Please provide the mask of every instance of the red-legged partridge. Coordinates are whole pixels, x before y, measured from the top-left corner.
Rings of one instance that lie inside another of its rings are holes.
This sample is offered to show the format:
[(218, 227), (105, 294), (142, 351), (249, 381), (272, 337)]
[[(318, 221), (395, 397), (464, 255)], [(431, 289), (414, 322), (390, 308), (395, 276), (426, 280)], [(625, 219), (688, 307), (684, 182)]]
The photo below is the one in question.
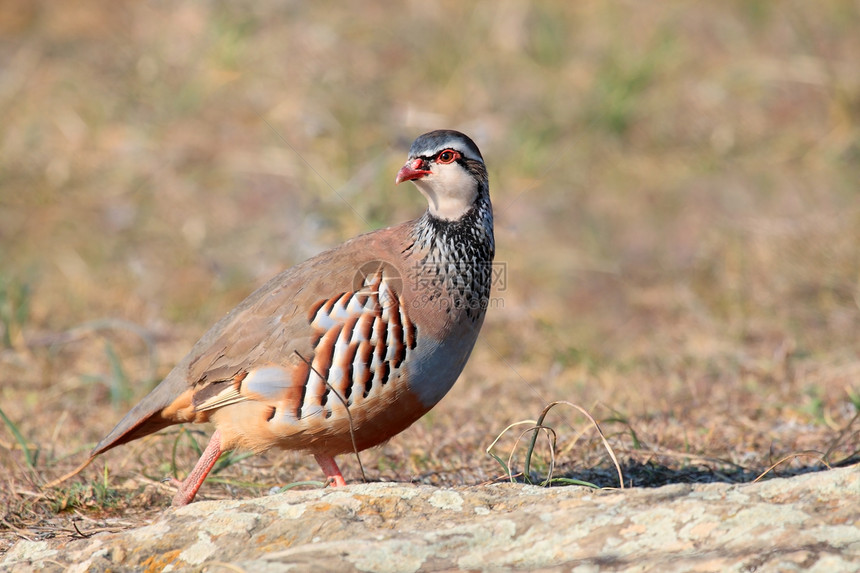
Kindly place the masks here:
[(400, 433), (427, 412), (450, 390), (466, 363), (482, 325), (490, 291), (494, 241), (487, 173), (480, 151), (469, 137), (456, 131), (438, 130), (417, 137), (395, 182), (412, 181), (430, 204), (422, 217), (396, 226), (361, 235), (277, 275), (211, 328), (165, 379), (121, 420), (90, 454), (90, 459), (112, 448), (174, 424), (210, 422), (217, 427), (198, 463), (178, 489), (173, 505), (190, 503), (221, 453), (238, 447), (258, 453), (274, 447), (311, 452), (334, 486), (346, 485), (333, 456), (353, 451), (373, 447)]

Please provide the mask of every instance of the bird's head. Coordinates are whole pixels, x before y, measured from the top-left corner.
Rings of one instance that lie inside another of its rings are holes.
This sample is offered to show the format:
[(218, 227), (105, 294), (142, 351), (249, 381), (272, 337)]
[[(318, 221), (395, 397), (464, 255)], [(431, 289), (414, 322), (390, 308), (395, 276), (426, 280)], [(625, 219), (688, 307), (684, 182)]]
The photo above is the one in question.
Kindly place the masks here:
[(469, 137), (459, 132), (451, 130), (436, 130), (419, 136), (413, 143), (410, 149), (407, 161), (397, 174), (396, 183), (404, 181), (412, 181), (427, 199), (431, 215), (446, 220), (458, 220), (474, 206), (479, 200), (487, 198), (488, 190), (487, 172), (479, 149)]

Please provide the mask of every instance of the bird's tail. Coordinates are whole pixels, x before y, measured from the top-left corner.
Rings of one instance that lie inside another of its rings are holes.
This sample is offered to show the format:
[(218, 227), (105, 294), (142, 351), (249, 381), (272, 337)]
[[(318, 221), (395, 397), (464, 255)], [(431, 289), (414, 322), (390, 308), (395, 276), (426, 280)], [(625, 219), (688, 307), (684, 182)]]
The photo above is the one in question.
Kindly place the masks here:
[(44, 485), (45, 488), (51, 488), (55, 487), (61, 483), (77, 475), (89, 465), (93, 460), (96, 456), (91, 456), (82, 464), (72, 471)]

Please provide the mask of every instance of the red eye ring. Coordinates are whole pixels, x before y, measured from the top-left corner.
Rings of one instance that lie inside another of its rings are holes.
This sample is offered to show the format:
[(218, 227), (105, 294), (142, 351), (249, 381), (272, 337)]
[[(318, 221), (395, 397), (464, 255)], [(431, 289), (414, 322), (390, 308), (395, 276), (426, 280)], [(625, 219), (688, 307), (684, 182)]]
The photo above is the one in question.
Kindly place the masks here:
[(460, 153), (454, 150), (450, 149), (446, 149), (437, 154), (436, 159), (436, 163), (447, 164), (452, 163), (461, 157)]

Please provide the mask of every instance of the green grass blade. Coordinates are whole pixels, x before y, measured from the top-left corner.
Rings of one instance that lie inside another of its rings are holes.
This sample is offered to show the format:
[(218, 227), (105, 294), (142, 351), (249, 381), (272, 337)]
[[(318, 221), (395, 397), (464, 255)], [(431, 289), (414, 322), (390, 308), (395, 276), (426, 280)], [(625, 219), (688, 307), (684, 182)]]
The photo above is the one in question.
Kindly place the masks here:
[(30, 469), (35, 469), (35, 460), (34, 453), (30, 451), (30, 446), (17, 427), (5, 414), (1, 408), (0, 410), (0, 416), (11, 432), (20, 446), (24, 454), (27, 465)]
[(111, 403), (116, 408), (120, 407), (121, 405), (131, 393), (130, 388), (129, 379), (124, 370), (120, 359), (113, 346), (109, 341), (105, 341), (105, 352), (111, 369), (110, 390)]
[(501, 465), (505, 474), (508, 476), (511, 483), (515, 483), (515, 480), (507, 464), (498, 456), (492, 452), (488, 451), (486, 452)]
[(551, 486), (552, 484), (569, 485), (577, 485), (586, 487), (594, 489), (600, 489), (600, 487), (593, 483), (577, 479), (571, 478), (554, 478), (548, 482)]
[(232, 450), (229, 454), (221, 456), (210, 473), (215, 474), (245, 459), (256, 455), (252, 452), (242, 452), (238, 453)]

